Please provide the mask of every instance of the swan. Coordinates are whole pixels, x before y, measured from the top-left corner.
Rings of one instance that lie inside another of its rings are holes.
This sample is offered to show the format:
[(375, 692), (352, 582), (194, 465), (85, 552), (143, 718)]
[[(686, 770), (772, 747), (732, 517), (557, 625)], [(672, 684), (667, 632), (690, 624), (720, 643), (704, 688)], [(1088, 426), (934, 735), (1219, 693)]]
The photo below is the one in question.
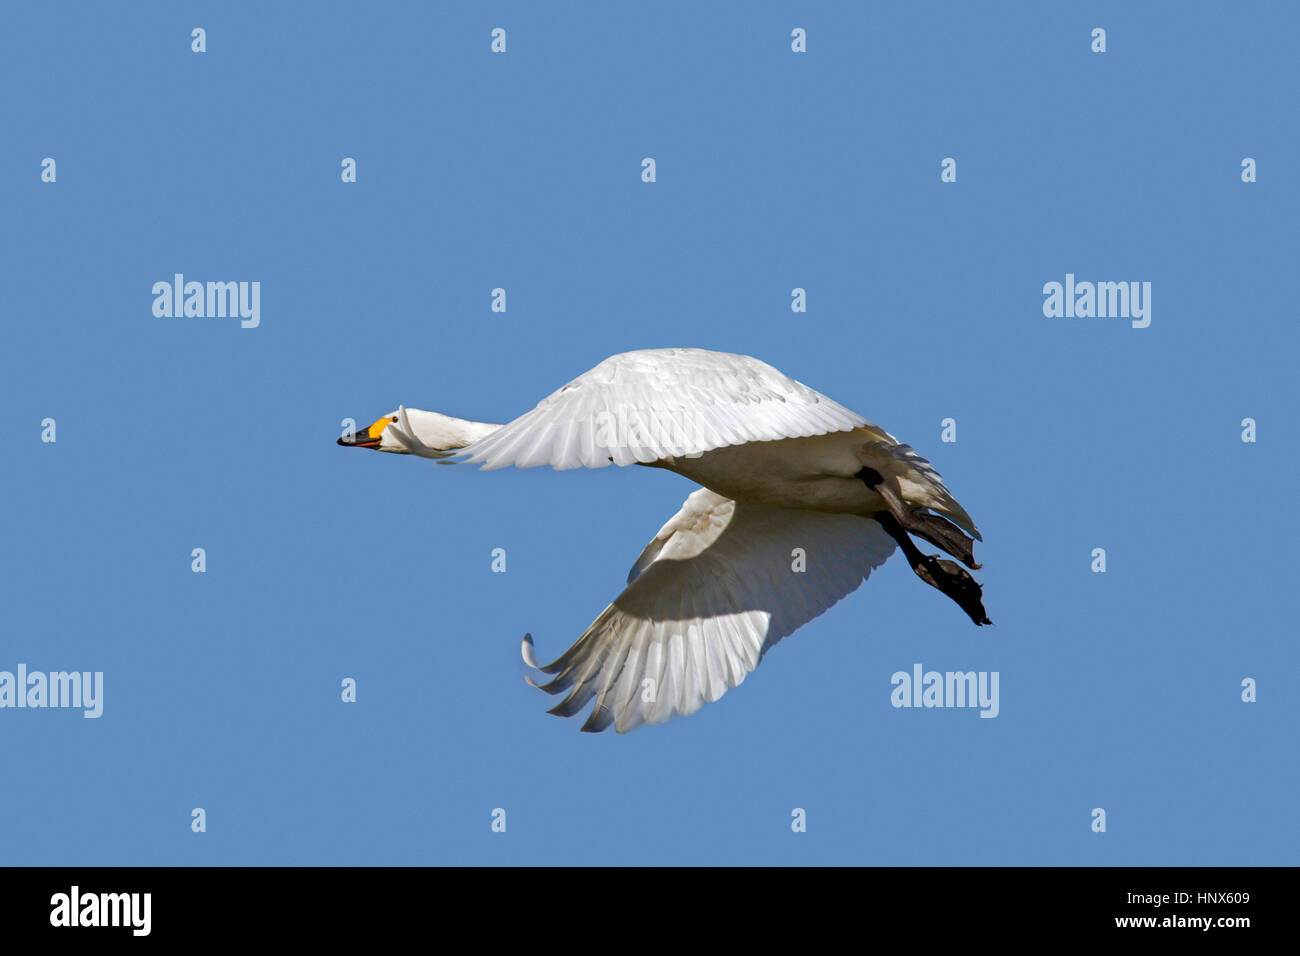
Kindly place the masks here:
[(692, 713), (742, 682), (772, 646), (854, 590), (899, 547), (917, 576), (950, 597), (977, 625), (989, 624), (979, 584), (956, 562), (921, 553), (911, 536), (927, 541), (976, 570), (972, 541), (983, 537), (928, 461), (873, 423), (754, 357), (691, 348), (628, 351), (606, 359), (506, 425), (483, 423), (402, 406), (367, 427), (340, 437), (337, 444), (491, 468), (549, 466), (558, 469), (637, 465), (671, 470), (700, 485), (652, 539), (631, 568), (626, 587), (566, 652), (550, 664), (538, 665), (531, 635), (525, 635), (521, 650), (527, 665), (553, 677), (539, 688), (565, 697), (549, 712), (573, 717), (595, 699), (582, 731), (623, 731)]

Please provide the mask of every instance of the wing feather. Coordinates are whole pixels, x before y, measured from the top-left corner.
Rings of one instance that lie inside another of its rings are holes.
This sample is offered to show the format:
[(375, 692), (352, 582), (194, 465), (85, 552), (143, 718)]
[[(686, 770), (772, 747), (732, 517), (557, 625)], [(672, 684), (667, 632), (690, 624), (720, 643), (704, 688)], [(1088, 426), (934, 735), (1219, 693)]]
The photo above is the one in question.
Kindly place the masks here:
[(714, 448), (754, 441), (768, 441), (848, 430), (868, 424), (864, 418), (753, 357), (696, 349), (653, 349), (614, 355), (547, 397), (532, 410), (457, 453), (457, 457), (488, 469), (548, 465), (560, 469), (653, 462), (670, 456), (694, 456)]
[[(598, 731), (613, 725), (618, 732), (692, 713), (742, 682), (772, 646), (855, 589), (894, 551), (894, 543), (874, 521), (860, 517), (745, 505), (703, 489), (692, 494), (645, 549), (630, 573), (628, 586), (565, 653), (541, 671), (556, 675), (542, 690), (567, 696), (550, 712), (571, 717), (595, 700), (583, 730)], [(792, 549), (797, 547), (806, 551), (806, 571), (796, 573), (789, 564)], [(526, 641), (525, 661), (533, 660)]]

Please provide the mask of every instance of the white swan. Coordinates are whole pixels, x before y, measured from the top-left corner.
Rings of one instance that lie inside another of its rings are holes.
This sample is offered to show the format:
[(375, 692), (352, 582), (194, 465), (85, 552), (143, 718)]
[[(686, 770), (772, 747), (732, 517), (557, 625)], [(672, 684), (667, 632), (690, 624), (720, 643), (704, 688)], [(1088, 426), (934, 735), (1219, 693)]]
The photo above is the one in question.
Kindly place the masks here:
[(670, 469), (702, 485), (655, 536), (632, 567), (626, 588), (561, 658), (539, 668), (527, 635), (522, 650), (526, 663), (554, 676), (542, 689), (568, 695), (550, 712), (569, 717), (596, 699), (583, 731), (600, 731), (613, 724), (618, 732), (688, 714), (740, 683), (774, 644), (851, 592), (900, 545), (917, 575), (955, 600), (976, 624), (987, 624), (980, 585), (955, 562), (921, 554), (908, 533), (929, 541), (976, 569), (970, 536), (981, 539), (974, 524), (927, 461), (866, 419), (752, 357), (694, 349), (654, 349), (614, 355), (544, 399), (535, 409), (503, 426), (402, 407), (338, 443), (493, 468), (549, 465), (557, 469), (637, 464)]

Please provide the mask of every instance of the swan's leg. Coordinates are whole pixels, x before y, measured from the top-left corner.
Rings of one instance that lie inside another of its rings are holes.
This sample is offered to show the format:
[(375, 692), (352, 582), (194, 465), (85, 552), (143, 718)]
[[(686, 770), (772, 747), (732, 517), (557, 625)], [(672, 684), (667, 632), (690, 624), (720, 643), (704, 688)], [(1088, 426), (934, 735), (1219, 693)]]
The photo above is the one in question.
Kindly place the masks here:
[(926, 540), (957, 558), (969, 568), (979, 569), (980, 565), (975, 562), (973, 554), (973, 540), (947, 519), (918, 508), (909, 508), (875, 469), (864, 467), (854, 476), (859, 478), (884, 499), (892, 516), (903, 529)]
[(872, 516), (900, 546), (913, 570), (922, 580), (946, 594), (965, 611), (977, 625), (991, 624), (982, 603), (982, 587), (956, 562), (922, 554), (909, 537), (910, 532), (955, 556), (969, 567), (978, 568), (973, 555), (973, 541), (954, 525), (941, 517), (907, 506), (876, 470), (865, 467), (855, 475), (881, 496), (889, 510), (880, 512)]
[(900, 546), (913, 570), (923, 581), (940, 590), (960, 606), (977, 625), (991, 624), (982, 603), (982, 588), (969, 573), (954, 561), (939, 559), (937, 555), (923, 555), (909, 537), (907, 532), (890, 512), (879, 512), (872, 516), (881, 526)]

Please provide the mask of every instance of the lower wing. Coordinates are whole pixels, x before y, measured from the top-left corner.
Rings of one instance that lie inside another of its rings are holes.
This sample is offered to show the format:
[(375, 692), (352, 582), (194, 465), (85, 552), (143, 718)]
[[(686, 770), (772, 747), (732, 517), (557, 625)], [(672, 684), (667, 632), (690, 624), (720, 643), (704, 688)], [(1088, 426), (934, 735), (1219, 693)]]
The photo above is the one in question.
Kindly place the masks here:
[(620, 734), (645, 723), (660, 724), (679, 714), (687, 716), (741, 683), (769, 648), (855, 590), (893, 552), (895, 545), (876, 522), (862, 517), (745, 505), (703, 489), (694, 492), (645, 550), (632, 569), (627, 587), (556, 662), (539, 667), (533, 655), (531, 637), (524, 638), (524, 661), (555, 677), (540, 688), (552, 694), (569, 693), (550, 713), (570, 717), (596, 699), (583, 731), (602, 731), (612, 724)]

